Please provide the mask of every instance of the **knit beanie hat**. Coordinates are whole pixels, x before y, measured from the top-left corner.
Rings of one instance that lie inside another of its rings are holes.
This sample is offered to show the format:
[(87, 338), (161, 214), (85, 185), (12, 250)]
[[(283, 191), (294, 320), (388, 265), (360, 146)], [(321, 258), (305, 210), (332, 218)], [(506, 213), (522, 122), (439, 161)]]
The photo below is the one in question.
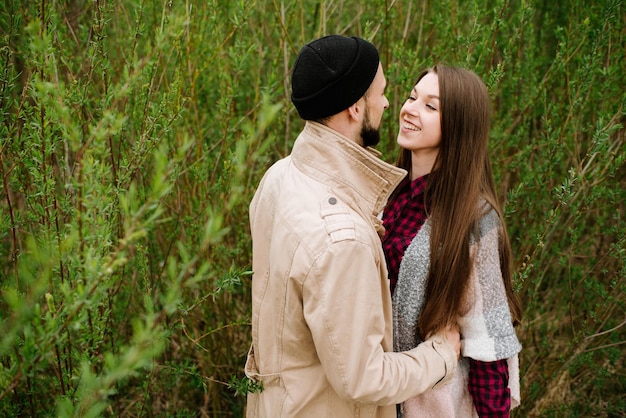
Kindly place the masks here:
[(375, 77), (379, 64), (379, 55), (377, 49), (370, 43), (358, 37), (349, 37), (338, 35), (329, 35), (313, 41), (304, 46), (299, 52), (292, 70), (292, 90), (291, 99), (301, 118), (305, 120), (318, 120), (338, 113), (346, 109), (358, 101), (368, 89)]

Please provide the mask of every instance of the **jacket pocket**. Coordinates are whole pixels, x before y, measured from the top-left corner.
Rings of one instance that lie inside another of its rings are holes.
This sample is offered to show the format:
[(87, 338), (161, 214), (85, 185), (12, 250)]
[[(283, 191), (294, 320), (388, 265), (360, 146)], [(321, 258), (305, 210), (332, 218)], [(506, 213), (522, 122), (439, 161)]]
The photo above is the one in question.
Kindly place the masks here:
[(284, 387), (283, 381), (280, 373), (264, 374), (260, 372), (255, 358), (254, 347), (251, 345), (246, 362), (245, 369), (245, 373), (247, 377), (260, 384), (260, 392), (248, 394), (246, 417), (249, 418), (284, 417), (286, 412), (290, 407), (285, 405), (288, 399), (288, 396)]
[(247, 377), (257, 382), (261, 382), (263, 386), (268, 385), (282, 384), (280, 376), (280, 373), (264, 374), (260, 373), (256, 361), (254, 351), (254, 346), (251, 344), (248, 354), (245, 366), (245, 373)]

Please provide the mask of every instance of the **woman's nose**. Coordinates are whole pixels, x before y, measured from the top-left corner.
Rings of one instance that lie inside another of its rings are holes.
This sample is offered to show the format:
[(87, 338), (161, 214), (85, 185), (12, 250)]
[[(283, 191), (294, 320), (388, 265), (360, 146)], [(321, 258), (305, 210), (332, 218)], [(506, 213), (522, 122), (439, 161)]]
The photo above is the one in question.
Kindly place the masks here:
[(413, 115), (419, 116), (419, 108), (417, 104), (417, 101), (414, 101), (410, 103), (407, 103), (407, 107), (406, 108), (407, 112)]

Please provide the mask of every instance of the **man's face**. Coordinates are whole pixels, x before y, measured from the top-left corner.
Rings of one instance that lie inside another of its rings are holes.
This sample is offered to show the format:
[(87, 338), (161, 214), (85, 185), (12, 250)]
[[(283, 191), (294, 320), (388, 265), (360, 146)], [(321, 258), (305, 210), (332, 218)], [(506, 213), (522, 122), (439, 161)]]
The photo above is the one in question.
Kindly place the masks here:
[(380, 140), (380, 126), (384, 110), (388, 108), (389, 103), (385, 95), (386, 81), (381, 64), (379, 64), (377, 73), (372, 83), (365, 96), (365, 111), (361, 129), (361, 135), (363, 146), (375, 146)]

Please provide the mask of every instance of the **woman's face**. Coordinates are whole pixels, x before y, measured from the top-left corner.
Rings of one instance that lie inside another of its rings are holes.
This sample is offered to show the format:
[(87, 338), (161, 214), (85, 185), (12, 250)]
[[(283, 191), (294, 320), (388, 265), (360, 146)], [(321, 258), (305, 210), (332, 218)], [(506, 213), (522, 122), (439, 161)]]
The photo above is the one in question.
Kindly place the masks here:
[(425, 158), (434, 161), (438, 153), (441, 137), (441, 126), (438, 75), (429, 71), (415, 86), (401, 109), (399, 118), (400, 126), (397, 141), (402, 148), (412, 151), (413, 158)]

